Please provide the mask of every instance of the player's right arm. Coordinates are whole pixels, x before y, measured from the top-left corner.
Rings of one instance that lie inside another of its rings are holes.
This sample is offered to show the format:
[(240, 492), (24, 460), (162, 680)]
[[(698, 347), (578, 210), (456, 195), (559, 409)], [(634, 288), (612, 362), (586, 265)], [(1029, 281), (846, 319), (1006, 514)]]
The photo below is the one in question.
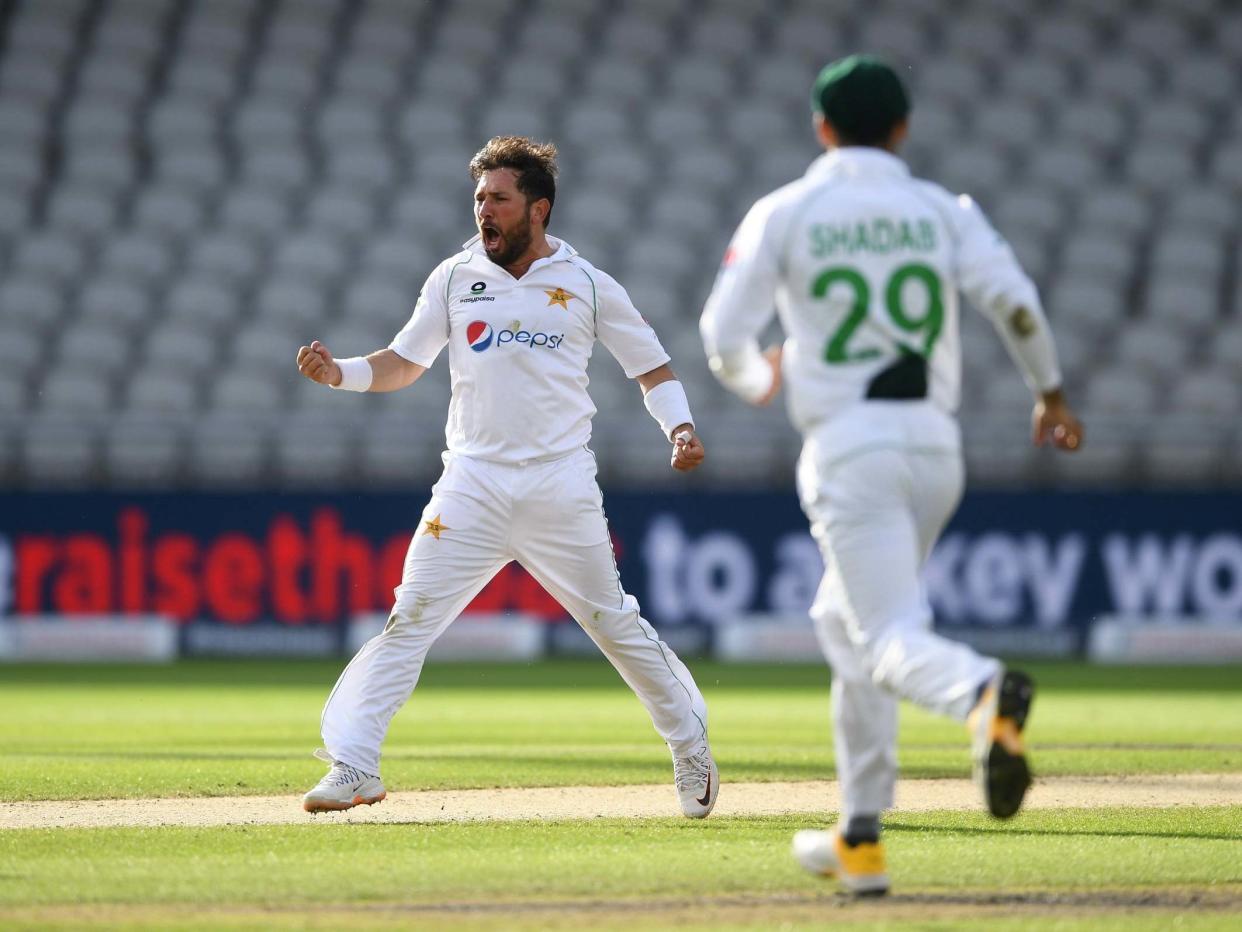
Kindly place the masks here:
[[(406, 360), (390, 349), (382, 349), (367, 355), (364, 360), (371, 368), (371, 380), (365, 391), (384, 392), (395, 391), (409, 386), (420, 377), (427, 367)], [(300, 373), (310, 380), (332, 387), (340, 387), (343, 376), (342, 368), (324, 344), (316, 340), (308, 346), (299, 347), (297, 360)]]
[(427, 370), (448, 340), (448, 324), (446, 263), (441, 263), (426, 280), (410, 319), (394, 338), (389, 347), (364, 356), (336, 360), (326, 346), (317, 340), (299, 349), (297, 359), (300, 373), (313, 381), (335, 388), (355, 391), (388, 392), (408, 387)]
[(1036, 446), (1048, 442), (1061, 449), (1076, 450), (1082, 442), (1083, 429), (1065, 397), (1051, 328), (1042, 307), (1036, 287), (1021, 267), (1008, 244), (996, 231), (972, 199), (964, 195), (956, 200), (954, 216), (957, 238), (956, 274), (961, 289), (976, 307), (989, 317), (1036, 399), (1032, 413), (1032, 438)]
[(757, 337), (774, 315), (776, 291), (781, 280), (773, 218), (774, 201), (766, 197), (756, 203), (743, 220), (731, 241), (700, 320), (700, 330), (711, 371), (724, 386), (750, 403), (765, 405), (771, 402), (780, 389), (780, 349), (775, 347), (761, 353)]

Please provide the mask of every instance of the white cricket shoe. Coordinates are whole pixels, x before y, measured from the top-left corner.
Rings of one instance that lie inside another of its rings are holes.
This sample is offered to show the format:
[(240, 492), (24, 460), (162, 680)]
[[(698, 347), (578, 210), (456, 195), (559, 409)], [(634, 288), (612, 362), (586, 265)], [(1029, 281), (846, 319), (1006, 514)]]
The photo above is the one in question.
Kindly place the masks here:
[(690, 818), (704, 818), (713, 810), (719, 791), (719, 773), (709, 748), (705, 746), (688, 757), (673, 756), (675, 785), (684, 815)]
[(827, 830), (801, 830), (795, 833), (793, 844), (794, 856), (805, 870), (817, 875), (836, 877), (845, 889), (859, 896), (881, 896), (887, 893), (889, 888), (884, 848), (882, 841), (862, 842), (852, 847), (847, 845), (837, 829)]
[(379, 777), (367, 774), (351, 766), (335, 760), (323, 749), (314, 751), (314, 756), (331, 764), (331, 768), (321, 781), (303, 797), (303, 809), (308, 812), (333, 811), (346, 810), (359, 805), (372, 805), (386, 798), (386, 790)]

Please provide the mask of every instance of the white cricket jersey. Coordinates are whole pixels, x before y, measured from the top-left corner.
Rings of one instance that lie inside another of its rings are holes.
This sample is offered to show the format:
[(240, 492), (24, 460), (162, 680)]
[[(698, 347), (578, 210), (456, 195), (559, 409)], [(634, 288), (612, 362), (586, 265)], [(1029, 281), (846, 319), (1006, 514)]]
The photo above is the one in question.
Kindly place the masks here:
[(555, 253), (535, 261), (520, 279), (488, 260), (477, 236), (464, 245), (463, 251), (441, 263), (427, 278), (411, 318), (388, 347), (409, 361), (429, 368), (447, 342), (452, 390), (446, 430), (449, 451), (498, 462), (515, 463), (561, 456), (588, 443), (595, 408), (587, 392), (587, 365), (596, 339), (603, 343), (631, 379), (669, 362), (669, 356), (619, 283), (580, 257), (570, 245), (548, 236)]
[(701, 332), (715, 372), (732, 390), (754, 401), (771, 385), (767, 368), (758, 355), (756, 338), (776, 310), (786, 335), (782, 371), (791, 419), (804, 432), (863, 399), (873, 378), (906, 354), (917, 353), (927, 360), (928, 401), (947, 414), (957, 410), (960, 392), (959, 289), (993, 320), (1033, 389), (1043, 391), (1059, 386), (1060, 375), (1036, 288), (970, 197), (955, 197), (938, 185), (912, 177), (901, 159), (877, 148), (846, 147), (821, 155), (803, 177), (758, 200), (736, 231), (701, 319)]

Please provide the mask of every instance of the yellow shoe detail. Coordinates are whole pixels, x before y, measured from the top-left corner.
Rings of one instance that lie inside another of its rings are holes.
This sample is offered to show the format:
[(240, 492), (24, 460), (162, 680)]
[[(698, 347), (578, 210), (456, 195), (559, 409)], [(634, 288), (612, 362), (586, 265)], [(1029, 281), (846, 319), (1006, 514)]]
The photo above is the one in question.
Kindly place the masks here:
[(853, 847), (848, 846), (839, 833), (835, 838), (835, 851), (840, 867), (841, 873), (852, 878), (861, 878), (886, 874), (886, 862), (884, 848), (882, 842), (863, 842)]

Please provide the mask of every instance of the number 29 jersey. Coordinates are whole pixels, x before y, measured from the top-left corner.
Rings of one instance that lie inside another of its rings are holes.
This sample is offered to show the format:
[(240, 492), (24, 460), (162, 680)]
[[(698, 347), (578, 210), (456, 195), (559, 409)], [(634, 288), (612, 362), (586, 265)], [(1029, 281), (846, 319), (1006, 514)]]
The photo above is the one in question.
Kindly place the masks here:
[[(776, 310), (786, 335), (782, 368), (791, 420), (804, 432), (868, 396), (878, 376), (912, 355), (924, 359), (927, 400), (947, 414), (957, 410), (960, 394), (959, 290), (996, 323), (1006, 344), (1046, 327), (1036, 288), (970, 197), (955, 197), (938, 185), (912, 177), (901, 159), (877, 148), (849, 147), (833, 150), (816, 160), (804, 176), (757, 201), (734, 234), (700, 324), (710, 357), (748, 349)], [(1053, 356), (1041, 371), (1024, 373), (1035, 391), (1056, 387), (1060, 379)]]

